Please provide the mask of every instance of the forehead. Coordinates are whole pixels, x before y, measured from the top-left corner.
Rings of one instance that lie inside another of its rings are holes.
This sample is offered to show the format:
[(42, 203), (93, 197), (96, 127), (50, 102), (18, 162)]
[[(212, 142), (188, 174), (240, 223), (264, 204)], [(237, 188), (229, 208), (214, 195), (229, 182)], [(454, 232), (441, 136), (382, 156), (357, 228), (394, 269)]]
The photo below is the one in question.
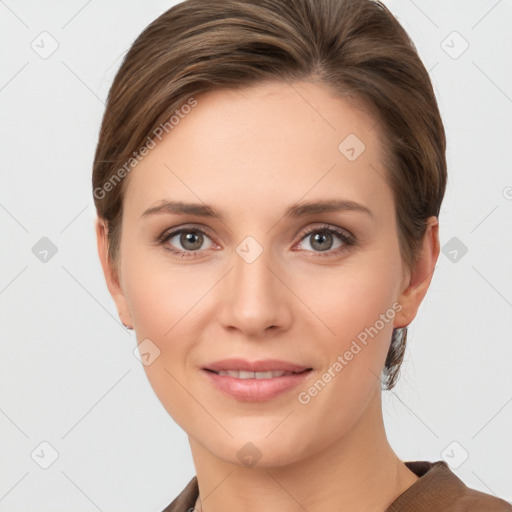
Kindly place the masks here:
[(257, 214), (262, 215), (274, 205), (281, 210), (293, 201), (341, 197), (366, 204), (380, 203), (384, 209), (392, 199), (385, 175), (375, 119), (360, 109), (335, 96), (327, 88), (307, 82), (293, 83), (270, 82), (238, 91), (220, 90), (196, 96), (197, 104), (188, 114), (181, 116), (179, 122), (131, 172), (125, 198), (126, 206), (139, 215), (148, 207), (163, 199), (189, 201), (229, 206), (238, 215), (255, 214), (254, 207), (264, 207)]

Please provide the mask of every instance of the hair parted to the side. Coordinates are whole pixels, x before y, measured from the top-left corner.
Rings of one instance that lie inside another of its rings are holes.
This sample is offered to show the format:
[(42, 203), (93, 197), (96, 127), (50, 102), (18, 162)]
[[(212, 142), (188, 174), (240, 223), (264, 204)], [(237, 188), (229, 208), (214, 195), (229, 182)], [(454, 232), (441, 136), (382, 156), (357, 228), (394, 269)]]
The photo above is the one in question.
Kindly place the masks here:
[[(163, 13), (141, 33), (127, 53), (110, 89), (94, 159), (92, 180), (94, 200), (99, 218), (104, 219), (108, 228), (109, 254), (116, 269), (119, 258), (123, 197), (130, 178), (125, 165), (133, 156), (172, 115), (195, 96), (217, 89), (241, 89), (266, 81), (311, 81), (327, 87), (339, 96), (372, 114), (378, 126), (388, 183), (393, 190), (402, 258), (409, 267), (415, 262), (429, 216), (438, 217), (446, 185), (445, 132), (430, 79), (413, 43), (398, 21), (381, 2), (370, 0), (208, 0), (186, 0)], [(405, 327), (394, 330), (384, 369), (385, 389), (392, 389), (398, 377), (406, 345), (407, 331)], [(123, 165), (126, 172), (118, 173)]]

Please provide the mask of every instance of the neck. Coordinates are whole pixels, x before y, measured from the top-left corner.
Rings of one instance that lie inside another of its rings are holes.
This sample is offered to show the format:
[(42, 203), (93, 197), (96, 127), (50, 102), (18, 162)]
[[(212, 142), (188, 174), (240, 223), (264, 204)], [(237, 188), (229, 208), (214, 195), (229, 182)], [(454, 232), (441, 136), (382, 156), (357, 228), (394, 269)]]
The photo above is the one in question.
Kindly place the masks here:
[(229, 463), (214, 456), (193, 439), (189, 438), (198, 480), (199, 494), (196, 510), (207, 512), (233, 512), (243, 510), (250, 512), (265, 510), (269, 512), (295, 512), (300, 508), (312, 512), (319, 512), (327, 510), (344, 510), (352, 512), (367, 511), (383, 512), (392, 502), (418, 479), (395, 454), (386, 437), (382, 414), (380, 389), (376, 390), (363, 415), (351, 430), (314, 455), (286, 465), (263, 467), (256, 466), (249, 468)]

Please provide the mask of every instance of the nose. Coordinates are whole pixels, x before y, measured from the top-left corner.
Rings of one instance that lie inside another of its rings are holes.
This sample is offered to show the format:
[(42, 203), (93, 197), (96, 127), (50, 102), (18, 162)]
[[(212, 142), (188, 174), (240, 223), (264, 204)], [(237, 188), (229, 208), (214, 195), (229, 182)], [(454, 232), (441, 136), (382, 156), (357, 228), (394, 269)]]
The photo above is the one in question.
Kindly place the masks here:
[[(228, 273), (223, 281), (221, 289), (222, 303), (219, 320), (225, 329), (238, 331), (246, 338), (255, 338), (260, 339), (268, 335), (271, 331), (276, 332), (288, 329), (292, 319), (290, 305), (293, 295), (286, 286), (286, 277), (269, 250), (264, 249), (254, 260), (241, 250), (240, 252), (234, 251), (232, 261), (232, 270)], [(249, 251), (254, 251), (255, 247), (251, 246)]]

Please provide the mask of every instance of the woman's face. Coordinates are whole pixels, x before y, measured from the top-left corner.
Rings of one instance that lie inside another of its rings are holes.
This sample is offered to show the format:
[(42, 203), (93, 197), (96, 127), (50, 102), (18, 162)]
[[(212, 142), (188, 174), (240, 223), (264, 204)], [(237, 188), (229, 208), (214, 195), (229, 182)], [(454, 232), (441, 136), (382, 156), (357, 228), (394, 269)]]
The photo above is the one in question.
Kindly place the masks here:
[[(198, 104), (131, 172), (125, 197), (120, 250), (119, 288), (113, 292), (122, 320), (133, 325), (146, 360), (145, 371), (162, 404), (190, 438), (219, 459), (239, 464), (245, 451), (258, 454), (260, 465), (281, 465), (307, 457), (348, 434), (380, 394), (380, 377), (394, 327), (408, 324), (420, 303), (409, 305), (403, 293), (411, 277), (401, 261), (392, 192), (386, 182), (374, 121), (317, 85), (303, 82), (293, 86), (272, 82), (239, 92), (219, 91), (196, 97)], [(299, 376), (270, 377), (260, 383), (227, 376), (213, 376), (206, 368), (227, 358), (240, 358), (250, 362), (273, 359), (312, 369)], [(165, 202), (198, 206), (184, 214)], [(223, 382), (232, 392), (220, 389)], [(326, 202), (330, 207), (311, 206)]]

